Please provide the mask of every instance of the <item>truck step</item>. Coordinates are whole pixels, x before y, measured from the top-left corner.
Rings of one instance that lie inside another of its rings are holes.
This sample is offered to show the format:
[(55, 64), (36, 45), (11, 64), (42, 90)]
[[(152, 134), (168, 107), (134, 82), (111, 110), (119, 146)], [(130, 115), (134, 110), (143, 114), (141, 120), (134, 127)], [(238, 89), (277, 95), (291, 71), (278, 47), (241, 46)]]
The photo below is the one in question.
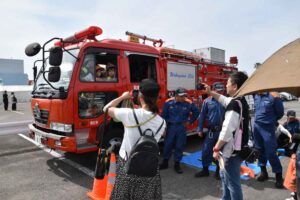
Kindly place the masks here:
[(88, 143), (83, 143), (81, 144), (77, 144), (77, 149), (79, 150), (80, 149), (93, 148), (97, 148), (97, 145)]

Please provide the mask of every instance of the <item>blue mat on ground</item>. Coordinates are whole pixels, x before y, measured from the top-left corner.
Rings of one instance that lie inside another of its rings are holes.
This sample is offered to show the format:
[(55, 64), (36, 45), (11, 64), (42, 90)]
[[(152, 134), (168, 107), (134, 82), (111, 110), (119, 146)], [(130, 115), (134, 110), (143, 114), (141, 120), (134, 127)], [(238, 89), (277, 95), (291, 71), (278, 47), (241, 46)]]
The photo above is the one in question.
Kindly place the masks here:
[[(202, 151), (198, 151), (185, 156), (184, 155), (181, 161), (181, 163), (200, 169), (203, 168), (202, 161)], [(258, 163), (248, 163), (247, 166), (245, 162), (243, 162), (242, 165), (246, 166), (255, 171), (255, 175), (258, 175), (260, 172), (260, 167), (256, 164)], [(209, 166), (209, 171), (211, 171), (215, 172), (216, 170), (216, 166), (214, 163)], [(246, 175), (241, 175), (241, 179), (243, 180), (247, 180), (251, 178), (250, 177)], [(284, 149), (279, 149), (278, 152), (280, 154), (284, 153)], [(267, 164), (267, 167), (270, 167), (269, 161)], [(281, 158), (281, 156), (278, 157)]]
[[(184, 155), (181, 161), (181, 163), (183, 163), (190, 166), (197, 168), (203, 168), (202, 161), (201, 162), (202, 156), (202, 151), (199, 151), (195, 152), (189, 155), (185, 156)], [(216, 170), (216, 166), (214, 163), (209, 166), (209, 171), (211, 171), (215, 172)]]

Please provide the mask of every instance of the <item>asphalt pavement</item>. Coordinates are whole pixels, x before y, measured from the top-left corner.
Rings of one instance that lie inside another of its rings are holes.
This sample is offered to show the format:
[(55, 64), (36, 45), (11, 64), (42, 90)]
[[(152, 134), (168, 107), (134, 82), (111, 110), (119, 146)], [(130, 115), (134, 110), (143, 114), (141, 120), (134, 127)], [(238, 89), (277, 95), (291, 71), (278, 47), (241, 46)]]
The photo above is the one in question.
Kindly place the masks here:
[[(0, 199), (19, 200), (37, 200), (44, 199), (49, 200), (88, 199), (86, 192), (91, 191), (93, 184), (93, 175), (96, 159), (96, 153), (78, 154), (73, 154), (53, 151), (38, 147), (25, 137), (28, 130), (25, 125), (22, 134), (17, 130), (0, 135)], [(211, 200), (220, 199), (222, 193), (220, 181), (215, 180), (213, 173), (210, 177), (200, 178), (194, 178), (194, 174), (198, 169), (183, 165), (184, 173), (179, 175), (174, 172), (173, 168), (173, 164), (170, 160), (170, 168), (166, 170), (161, 171), (163, 196), (163, 199), (200, 199)], [(260, 183), (252, 179), (246, 181), (242, 181), (244, 199), (254, 200), (269, 199), (282, 200), (289, 197), (290, 192), (284, 189), (276, 189), (274, 186), (275, 181), (274, 176), (269, 167), (270, 178), (267, 182)], [(6, 112), (0, 107), (0, 133), (3, 128), (14, 129), (13, 123), (20, 126), (21, 122), (31, 121), (32, 119), (29, 103), (19, 106), (17, 112), (8, 111)], [(200, 149), (201, 141), (197, 136), (193, 136), (188, 139), (188, 144), (186, 149), (186, 153), (191, 153)], [(300, 103), (296, 101), (285, 103), (285, 108), (288, 109), (292, 108), (296, 110), (298, 116), (300, 116)], [(281, 160), (284, 170), (284, 175), (288, 164), (288, 158), (284, 157)]]
[(82, 172), (64, 162), (59, 159), (54, 157), (35, 146), (18, 135), (5, 135), (0, 137), (0, 199), (5, 200), (56, 200), (60, 199), (62, 200), (87, 199), (86, 192), (90, 190), (93, 182), (93, 179)]

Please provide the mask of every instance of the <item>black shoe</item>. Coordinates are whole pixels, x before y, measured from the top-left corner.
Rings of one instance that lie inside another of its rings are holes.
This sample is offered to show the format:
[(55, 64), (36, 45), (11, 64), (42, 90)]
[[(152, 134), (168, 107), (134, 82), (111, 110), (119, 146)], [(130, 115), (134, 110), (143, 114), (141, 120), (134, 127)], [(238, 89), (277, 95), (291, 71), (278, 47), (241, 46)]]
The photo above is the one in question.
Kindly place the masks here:
[(256, 179), (257, 181), (262, 182), (268, 180), (269, 176), (268, 178), (268, 174), (264, 173), (261, 172), (260, 174)]
[(180, 166), (179, 162), (175, 162), (174, 166), (174, 170), (179, 174), (182, 174), (183, 172), (183, 171)]
[(266, 180), (268, 180), (269, 176), (268, 178), (268, 174), (265, 166), (261, 166), (260, 169), (261, 167), (261, 173), (260, 174), (256, 179), (257, 181), (262, 182)]
[(159, 169), (161, 170), (169, 168), (168, 167), (168, 160), (162, 160), (164, 161), (160, 164)]
[(276, 181), (275, 183), (275, 187), (279, 189), (285, 188), (283, 186), (283, 180), (280, 181)]
[(209, 173), (208, 168), (203, 168), (202, 170), (196, 173), (195, 172), (195, 177), (198, 177), (196, 178), (201, 177), (208, 177), (209, 175)]

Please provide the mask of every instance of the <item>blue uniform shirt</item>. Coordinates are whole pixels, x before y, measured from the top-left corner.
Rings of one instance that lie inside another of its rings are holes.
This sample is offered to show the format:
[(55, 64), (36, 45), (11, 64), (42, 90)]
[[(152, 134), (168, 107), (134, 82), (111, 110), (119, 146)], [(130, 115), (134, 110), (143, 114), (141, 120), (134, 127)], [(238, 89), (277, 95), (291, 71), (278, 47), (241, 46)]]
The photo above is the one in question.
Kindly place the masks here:
[(285, 122), (283, 126), (292, 134), (296, 133), (300, 133), (300, 123), (298, 119), (295, 119), (295, 120), (287, 122)]
[(280, 98), (272, 96), (270, 93), (262, 93), (264, 94), (259, 94), (255, 95), (254, 104), (255, 102), (255, 122), (262, 124), (270, 125), (274, 125), (274, 127), (277, 120), (281, 119), (284, 114), (284, 109), (282, 101)]
[[(191, 101), (188, 99), (187, 99), (183, 102), (176, 102), (175, 98), (170, 98), (172, 99), (168, 99), (164, 105), (163, 109), (162, 116), (168, 123), (184, 123), (188, 121), (191, 123), (193, 123), (197, 118), (199, 114), (199, 110), (195, 104)], [(190, 114), (190, 113), (192, 113), (191, 117)]]
[(205, 119), (209, 120), (208, 121), (208, 127), (217, 127), (215, 126), (221, 127), (223, 121), (225, 109), (224, 108), (217, 100), (211, 97), (210, 97), (206, 99), (203, 104), (202, 107), (199, 119), (199, 128), (198, 130), (202, 132)]

